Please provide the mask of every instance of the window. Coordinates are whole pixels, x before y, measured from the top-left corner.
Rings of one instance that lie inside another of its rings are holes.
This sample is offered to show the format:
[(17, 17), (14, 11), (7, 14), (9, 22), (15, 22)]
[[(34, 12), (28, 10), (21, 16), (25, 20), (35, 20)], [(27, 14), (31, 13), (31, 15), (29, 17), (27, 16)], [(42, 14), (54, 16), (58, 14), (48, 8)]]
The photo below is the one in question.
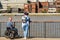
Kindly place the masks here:
[(56, 6), (55, 7), (55, 2), (49, 2), (49, 8), (55, 8)]
[(60, 3), (57, 3), (57, 5), (60, 5)]

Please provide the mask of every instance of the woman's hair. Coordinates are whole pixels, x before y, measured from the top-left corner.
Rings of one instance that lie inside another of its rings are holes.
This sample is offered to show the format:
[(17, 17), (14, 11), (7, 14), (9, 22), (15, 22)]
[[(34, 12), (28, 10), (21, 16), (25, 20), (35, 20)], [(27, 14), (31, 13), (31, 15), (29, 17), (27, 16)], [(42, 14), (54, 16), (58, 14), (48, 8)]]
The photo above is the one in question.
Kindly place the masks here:
[(24, 15), (29, 15), (29, 13), (28, 12), (24, 12)]

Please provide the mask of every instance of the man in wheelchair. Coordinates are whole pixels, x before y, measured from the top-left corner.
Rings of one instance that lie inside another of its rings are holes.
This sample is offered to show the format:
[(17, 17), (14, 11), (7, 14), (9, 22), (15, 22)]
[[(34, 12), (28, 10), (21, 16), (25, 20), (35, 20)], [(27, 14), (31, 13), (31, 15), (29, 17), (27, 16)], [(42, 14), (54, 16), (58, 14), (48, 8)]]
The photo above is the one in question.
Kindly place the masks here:
[(15, 29), (15, 25), (14, 27), (12, 20), (12, 17), (9, 17), (8, 21), (9, 20), (7, 23), (7, 27), (5, 33), (5, 35), (11, 38), (17, 37), (18, 35), (18, 31), (16, 27)]

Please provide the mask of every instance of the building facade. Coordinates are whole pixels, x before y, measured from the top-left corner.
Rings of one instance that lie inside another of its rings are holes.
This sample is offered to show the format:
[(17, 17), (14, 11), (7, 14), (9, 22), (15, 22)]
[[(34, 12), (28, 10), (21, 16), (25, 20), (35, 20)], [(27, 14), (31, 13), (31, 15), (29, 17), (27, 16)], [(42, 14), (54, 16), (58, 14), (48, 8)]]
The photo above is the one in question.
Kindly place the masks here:
[[(39, 12), (44, 9), (45, 11), (46, 7), (47, 7), (47, 12), (49, 12), (49, 13), (51, 12), (51, 13), (55, 13), (56, 12), (56, 10), (60, 10), (60, 0), (15, 0), (13, 1), (13, 0), (0, 0), (1, 5), (2, 4), (2, 7), (3, 9), (7, 9), (9, 6), (10, 8), (16, 8), (17, 9), (18, 8), (19, 10), (21, 9), (24, 9), (24, 4), (28, 4), (28, 2), (31, 2), (32, 3), (35, 2), (37, 5), (38, 6), (38, 9), (36, 9), (36, 10), (38, 10), (38, 12)], [(31, 5), (30, 5), (30, 8), (31, 8)], [(40, 8), (42, 6), (42, 8)], [(35, 9), (32, 9), (35, 10)], [(39, 3), (40, 2), (40, 4)], [(48, 5), (46, 6), (46, 5)], [(19, 8), (21, 8), (19, 9)], [(36, 6), (36, 5), (35, 5)], [(27, 10), (27, 9), (26, 9)], [(29, 10), (30, 10), (30, 9)], [(31, 11), (30, 12), (31, 12)], [(53, 11), (53, 12), (52, 12)]]

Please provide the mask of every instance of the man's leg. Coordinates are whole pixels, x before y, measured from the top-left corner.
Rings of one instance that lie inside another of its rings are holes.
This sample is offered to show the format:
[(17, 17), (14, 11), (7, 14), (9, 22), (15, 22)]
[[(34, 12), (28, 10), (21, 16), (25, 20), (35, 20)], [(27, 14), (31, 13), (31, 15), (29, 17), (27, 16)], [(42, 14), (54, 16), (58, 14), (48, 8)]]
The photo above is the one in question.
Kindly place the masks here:
[(9, 34), (10, 36), (10, 27), (7, 27), (6, 33), (8, 37)]

